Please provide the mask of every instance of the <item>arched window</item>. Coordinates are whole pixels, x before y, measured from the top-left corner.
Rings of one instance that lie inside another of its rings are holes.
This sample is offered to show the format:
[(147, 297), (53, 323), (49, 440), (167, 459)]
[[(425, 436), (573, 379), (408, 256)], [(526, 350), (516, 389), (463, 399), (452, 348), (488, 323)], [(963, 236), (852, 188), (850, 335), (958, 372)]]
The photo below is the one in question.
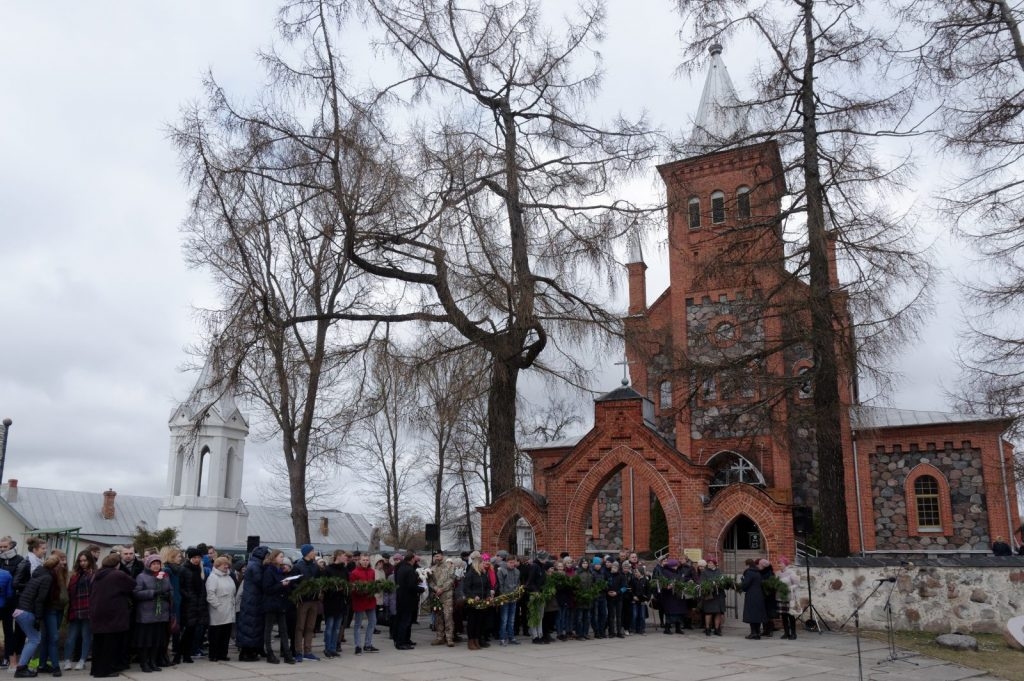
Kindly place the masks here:
[(195, 493), (196, 496), (204, 496), (205, 492), (204, 485), (209, 486), (208, 478), (210, 471), (210, 465), (211, 453), (209, 447), (204, 446), (199, 455)]
[(939, 495), (939, 487), (936, 478), (929, 475), (923, 475), (914, 480), (914, 492), (918, 529), (924, 531), (934, 531), (941, 530)]
[(715, 224), (719, 224), (724, 223), (726, 218), (725, 203), (725, 194), (721, 191), (714, 191), (711, 195), (711, 200), (712, 222)]
[(700, 199), (696, 197), (689, 198), (688, 207), (688, 211), (689, 229), (699, 229), (701, 225)]
[(749, 484), (765, 488), (766, 483), (762, 474), (756, 466), (747, 459), (735, 452), (729, 451), (717, 452), (706, 464), (714, 471), (709, 487), (709, 491), (712, 496), (717, 492), (726, 487), (733, 484)]
[(929, 464), (921, 463), (912, 470), (905, 481), (905, 493), (906, 497), (908, 534), (912, 536), (952, 536), (953, 532), (949, 485), (941, 471)]
[(742, 186), (737, 189), (736, 202), (738, 219), (747, 219), (751, 217), (750, 196), (750, 187)]
[(660, 383), (659, 390), (659, 402), (661, 410), (670, 409), (672, 406), (672, 385), (671, 381), (664, 381)]
[(793, 369), (793, 376), (797, 378), (799, 386), (797, 396), (800, 399), (812, 399), (814, 394), (813, 377), (812, 369), (813, 367), (811, 360), (805, 359), (797, 362)]

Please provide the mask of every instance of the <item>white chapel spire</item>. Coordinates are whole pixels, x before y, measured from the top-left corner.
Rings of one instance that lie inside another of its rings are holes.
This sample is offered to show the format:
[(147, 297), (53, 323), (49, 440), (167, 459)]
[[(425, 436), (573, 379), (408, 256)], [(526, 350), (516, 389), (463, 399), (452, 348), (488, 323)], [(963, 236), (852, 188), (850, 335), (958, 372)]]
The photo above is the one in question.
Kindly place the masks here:
[(711, 61), (689, 143), (700, 153), (719, 148), (747, 133), (748, 108), (741, 104), (721, 56), (722, 46), (716, 43), (710, 46)]

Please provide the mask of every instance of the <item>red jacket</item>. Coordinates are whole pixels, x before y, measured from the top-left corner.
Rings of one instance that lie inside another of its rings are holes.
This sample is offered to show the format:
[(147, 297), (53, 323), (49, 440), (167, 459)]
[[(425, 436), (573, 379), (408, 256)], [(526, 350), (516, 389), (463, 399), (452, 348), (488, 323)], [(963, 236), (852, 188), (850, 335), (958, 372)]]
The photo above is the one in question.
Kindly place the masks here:
[[(376, 609), (376, 597), (373, 595), (364, 595), (353, 591), (350, 598), (353, 612), (364, 612)], [(349, 572), (349, 582), (374, 582), (376, 579), (376, 574), (373, 567), (365, 567), (358, 566)]]

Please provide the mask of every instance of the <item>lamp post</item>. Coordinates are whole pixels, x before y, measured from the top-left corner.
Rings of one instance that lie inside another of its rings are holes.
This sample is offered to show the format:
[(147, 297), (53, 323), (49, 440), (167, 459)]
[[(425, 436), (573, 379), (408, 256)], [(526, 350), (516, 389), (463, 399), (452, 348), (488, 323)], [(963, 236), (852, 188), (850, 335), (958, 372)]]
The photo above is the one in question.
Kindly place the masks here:
[(3, 480), (3, 474), (6, 457), (6, 453), (9, 429), (13, 422), (10, 418), (5, 418), (2, 422), (3, 429), (2, 432), (2, 437), (0, 437), (0, 484)]

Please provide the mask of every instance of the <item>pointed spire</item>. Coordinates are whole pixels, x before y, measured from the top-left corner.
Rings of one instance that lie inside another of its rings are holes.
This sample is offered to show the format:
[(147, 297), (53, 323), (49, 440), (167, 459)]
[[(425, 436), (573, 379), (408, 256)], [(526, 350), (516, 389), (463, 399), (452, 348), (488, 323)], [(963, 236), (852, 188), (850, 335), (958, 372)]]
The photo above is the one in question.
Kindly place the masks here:
[(704, 153), (723, 146), (730, 141), (747, 133), (748, 108), (741, 104), (722, 58), (722, 45), (715, 43), (709, 47), (711, 61), (689, 143), (697, 153)]
[(640, 236), (638, 232), (634, 230), (627, 236), (627, 260), (626, 264), (640, 263), (644, 263), (641, 245)]
[(189, 396), (181, 406), (187, 419), (192, 420), (204, 412), (216, 412), (222, 420), (227, 420), (238, 409), (235, 397), (235, 389), (229, 378), (224, 372), (221, 355), (222, 351), (216, 338), (198, 379)]

